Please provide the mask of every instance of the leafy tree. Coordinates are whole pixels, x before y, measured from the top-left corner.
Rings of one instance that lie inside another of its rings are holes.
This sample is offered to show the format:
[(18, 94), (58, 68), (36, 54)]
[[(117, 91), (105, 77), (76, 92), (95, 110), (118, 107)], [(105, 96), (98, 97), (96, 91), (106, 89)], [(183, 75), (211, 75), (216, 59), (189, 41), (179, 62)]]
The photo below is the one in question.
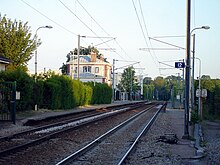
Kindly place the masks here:
[[(88, 48), (81, 47), (80, 50), (80, 55), (89, 55), (91, 51), (92, 52), (93, 52), (97, 54), (97, 57), (101, 56), (100, 55), (98, 49), (93, 46), (88, 46)], [(75, 48), (74, 51), (74, 55), (77, 55), (77, 50), (79, 49)]]
[(202, 77), (201, 80), (201, 87), (204, 89), (206, 89), (212, 92), (214, 90), (215, 86), (215, 85), (213, 81), (214, 80), (208, 79), (206, 78), (208, 77)]
[[(61, 67), (60, 66), (59, 71), (60, 69), (63, 75), (67, 75), (67, 68), (68, 70), (67, 64), (63, 63)], [(67, 59), (66, 62), (69, 62), (70, 60), (71, 55), (73, 55), (73, 51), (70, 51), (66, 56)]]
[(153, 81), (151, 77), (146, 77), (143, 79), (143, 83), (148, 85), (153, 83)]
[(118, 85), (118, 87), (121, 91), (125, 92), (123, 91), (129, 92), (129, 96), (131, 99), (131, 94), (132, 96), (131, 92), (134, 93), (132, 92), (136, 92), (137, 88), (137, 85), (134, 80), (135, 75), (135, 71), (133, 67), (134, 66), (126, 68), (122, 74), (122, 76), (121, 80)]
[(208, 75), (202, 75), (201, 79), (211, 80), (210, 79), (212, 78)]
[(147, 85), (148, 84), (144, 84), (144, 90), (143, 88), (144, 92), (144, 99), (151, 100), (155, 99), (154, 98), (154, 90), (155, 88), (153, 84)]
[(63, 63), (61, 67), (59, 68), (61, 71), (63, 75), (67, 75), (67, 64)]
[(156, 92), (155, 94), (157, 99), (162, 100), (168, 99), (167, 98), (167, 92), (165, 86), (166, 86), (166, 82), (164, 78), (159, 76), (154, 79), (155, 92)]
[(27, 24), (29, 23), (23, 23), (20, 21), (14, 20), (13, 22), (12, 20), (0, 15), (0, 53), (11, 60), (12, 60), (12, 62), (8, 67), (9, 70), (15, 70), (16, 68), (20, 68), (23, 70), (27, 70), (27, 63), (32, 57), (32, 53), (36, 48), (36, 44), (37, 42), (35, 38), (31, 39), (30, 27)]

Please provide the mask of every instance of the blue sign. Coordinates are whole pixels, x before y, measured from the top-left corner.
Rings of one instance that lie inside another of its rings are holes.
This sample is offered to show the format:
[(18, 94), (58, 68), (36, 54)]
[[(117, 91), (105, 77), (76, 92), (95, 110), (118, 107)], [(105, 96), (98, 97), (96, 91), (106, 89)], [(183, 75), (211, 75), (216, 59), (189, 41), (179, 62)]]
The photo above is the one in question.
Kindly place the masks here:
[(185, 63), (183, 62), (175, 62), (175, 68), (185, 68)]

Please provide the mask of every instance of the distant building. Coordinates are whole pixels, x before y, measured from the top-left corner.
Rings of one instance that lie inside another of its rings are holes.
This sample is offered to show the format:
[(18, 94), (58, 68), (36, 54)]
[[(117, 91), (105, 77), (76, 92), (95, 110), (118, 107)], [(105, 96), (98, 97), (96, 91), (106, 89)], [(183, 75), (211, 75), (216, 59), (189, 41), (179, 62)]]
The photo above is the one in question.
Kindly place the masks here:
[[(102, 55), (99, 60), (99, 57), (98, 59), (96, 53), (91, 52), (91, 54), (89, 55), (80, 55), (79, 60), (79, 77), (80, 81), (84, 82), (88, 82), (90, 81), (92, 82), (107, 83), (110, 87), (111, 83), (111, 71), (112, 65), (109, 63), (104, 61), (104, 57)], [(73, 79), (77, 79), (77, 74), (78, 60), (78, 56), (76, 55), (72, 55), (69, 62), (67, 62), (67, 74), (73, 78)]]
[(6, 70), (6, 66), (11, 62), (11, 60), (7, 58), (0, 54), (0, 71), (5, 71)]

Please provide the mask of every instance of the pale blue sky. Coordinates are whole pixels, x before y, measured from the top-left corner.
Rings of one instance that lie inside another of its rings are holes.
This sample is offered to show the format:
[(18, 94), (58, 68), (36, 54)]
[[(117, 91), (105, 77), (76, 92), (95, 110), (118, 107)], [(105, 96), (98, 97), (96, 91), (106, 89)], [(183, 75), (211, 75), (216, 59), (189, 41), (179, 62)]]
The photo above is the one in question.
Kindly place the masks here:
[[(137, 73), (142, 72), (150, 77), (176, 75), (181, 72), (176, 69), (164, 69), (168, 67), (159, 62), (174, 66), (174, 62), (185, 58), (185, 50), (155, 51), (142, 51), (138, 48), (154, 47), (152, 48), (174, 48), (152, 40), (149, 41), (148, 37), (165, 36), (185, 36), (186, 30), (186, 0), (140, 0), (147, 30), (146, 32), (140, 9), (139, 0), (60, 0), (6, 0), (1, 0), (0, 11), (1, 15), (5, 15), (9, 18), (28, 22), (34, 35), (38, 27), (46, 25), (51, 25), (54, 29), (40, 29), (37, 34), (42, 41), (42, 45), (38, 49), (38, 70), (48, 69), (57, 70), (66, 60), (66, 54), (77, 46), (77, 35), (95, 36), (104, 37), (116, 37), (117, 42), (113, 41), (98, 46), (98, 48), (115, 48), (116, 52), (100, 50), (110, 63), (114, 59), (125, 61), (140, 61), (140, 65), (135, 65), (134, 68), (146, 68), (136, 70)], [(196, 35), (196, 56), (202, 60), (202, 74), (209, 75), (213, 78), (220, 78), (220, 69), (219, 65), (220, 59), (220, 48), (218, 45), (220, 42), (220, 23), (219, 19), (220, 13), (220, 0), (192, 0), (191, 19), (191, 29), (205, 25), (212, 27), (208, 30), (199, 30), (195, 31)], [(157, 38), (157, 39), (177, 45), (181, 47), (185, 47), (186, 41), (186, 37), (177, 37), (173, 38)], [(86, 47), (91, 44), (95, 45), (110, 39), (81, 38), (81, 46)], [(147, 41), (147, 46), (143, 36), (133, 4), (133, 1), (137, 10)], [(29, 63), (29, 67), (30, 71), (34, 72), (34, 57)], [(118, 62), (116, 64), (116, 68), (122, 66), (129, 64), (129, 62)], [(198, 76), (198, 62), (196, 62), (195, 78)], [(92, 19), (81, 6), (81, 5), (91, 14)], [(93, 19), (97, 21), (105, 31), (100, 28)], [(80, 18), (86, 25), (79, 21), (76, 16)], [(64, 3), (69, 9), (65, 8)]]

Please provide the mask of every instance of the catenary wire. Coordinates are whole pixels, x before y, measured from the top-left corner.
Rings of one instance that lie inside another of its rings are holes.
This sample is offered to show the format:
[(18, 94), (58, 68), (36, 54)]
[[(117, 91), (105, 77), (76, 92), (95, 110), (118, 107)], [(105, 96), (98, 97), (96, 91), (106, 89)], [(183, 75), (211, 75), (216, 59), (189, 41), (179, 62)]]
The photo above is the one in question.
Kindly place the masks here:
[[(147, 39), (146, 38), (142, 25), (137, 11), (134, 1), (132, 0), (132, 2), (136, 15), (141, 29), (142, 33), (143, 36), (147, 47), (148, 47)], [(154, 63), (156, 66), (157, 68), (157, 64), (155, 59), (151, 53), (150, 51), (150, 54), (154, 62)], [(158, 61), (158, 60), (157, 59), (157, 61)]]
[[(105, 41), (96, 34), (91, 28), (78, 17), (71, 9), (60, 0), (58, 0), (68, 11), (72, 14), (85, 26), (96, 36), (104, 43)], [(123, 58), (119, 53), (115, 52), (117, 54), (122, 58)], [(106, 42), (105, 44), (110, 48), (111, 48)]]
[[(144, 25), (145, 30), (150, 44), (151, 48), (153, 47), (150, 39), (149, 40), (149, 35), (146, 24), (143, 12), (142, 8), (141, 1), (139, 0), (139, 5), (141, 13), (142, 18)], [(156, 58), (157, 63), (159, 61), (154, 51), (153, 52), (153, 53)]]
[(52, 22), (61, 28), (70, 33), (77, 36), (77, 34), (69, 30), (55, 21), (44, 14), (35, 8), (25, 1), (23, 0), (21, 0), (22, 2), (34, 10), (38, 13)]
[[(79, 4), (85, 11), (96, 24), (102, 29), (104, 33), (108, 35), (108, 36), (113, 38), (100, 24), (96, 21), (88, 11), (89, 10), (85, 10), (87, 9), (77, 0), (76, 0)], [(133, 60), (126, 52), (119, 43), (116, 39), (115, 37), (115, 40), (114, 40), (119, 47), (124, 53), (126, 56)], [(114, 52), (117, 54), (118, 54), (116, 51)]]

